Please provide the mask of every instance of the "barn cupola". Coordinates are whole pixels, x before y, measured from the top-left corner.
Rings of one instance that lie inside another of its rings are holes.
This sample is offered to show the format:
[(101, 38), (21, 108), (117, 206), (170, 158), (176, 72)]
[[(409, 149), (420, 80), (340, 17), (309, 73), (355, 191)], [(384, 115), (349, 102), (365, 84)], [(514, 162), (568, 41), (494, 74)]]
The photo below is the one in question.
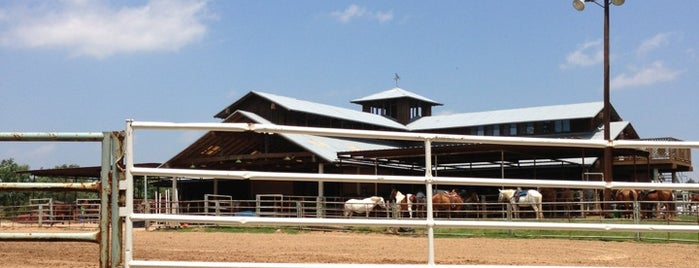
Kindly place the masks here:
[(431, 116), (433, 106), (443, 105), (442, 104), (409, 91), (396, 87), (391, 89), (351, 101), (351, 103), (362, 105), (362, 111), (387, 117), (392, 119), (402, 124), (406, 125), (413, 121), (425, 116)]

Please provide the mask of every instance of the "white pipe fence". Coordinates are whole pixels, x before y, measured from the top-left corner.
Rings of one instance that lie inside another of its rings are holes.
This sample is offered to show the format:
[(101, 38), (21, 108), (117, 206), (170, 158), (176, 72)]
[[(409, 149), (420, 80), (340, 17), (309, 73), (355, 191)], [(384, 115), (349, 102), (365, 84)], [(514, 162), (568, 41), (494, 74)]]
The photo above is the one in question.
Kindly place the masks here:
[[(617, 148), (699, 148), (699, 142), (655, 141), (611, 141), (509, 137), (496, 137), (356, 130), (287, 126), (268, 124), (222, 123), (188, 123), (142, 122), (127, 120), (125, 143), (126, 184), (120, 184), (120, 188), (126, 191), (126, 206), (119, 209), (121, 217), (125, 217), (124, 267), (332, 267), (470, 267), (470, 265), (436, 265), (434, 257), (434, 227), (505, 229), (566, 230), (597, 231), (662, 232), (699, 232), (699, 225), (614, 224), (530, 222), (522, 221), (492, 221), (434, 220), (432, 208), (432, 184), (445, 184), (471, 186), (505, 186), (595, 189), (617, 189), (624, 188), (647, 189), (699, 190), (699, 184), (674, 184), (545, 180), (443, 177), (433, 177), (431, 168), (426, 168), (425, 176), (401, 176), (298, 173), (149, 168), (134, 168), (134, 130), (140, 129), (161, 130), (181, 130), (242, 132), (247, 131), (270, 134), (275, 133), (288, 133), (338, 137), (421, 141), (425, 143), (425, 167), (432, 167), (431, 143), (436, 142), (565, 147), (596, 148), (612, 147)], [(392, 227), (426, 227), (428, 232), (428, 263), (419, 265), (349, 264), (314, 264), (214, 262), (147, 261), (133, 259), (133, 224), (134, 220), (149, 220), (167, 222), (190, 222), (197, 223), (259, 225), (369, 226)], [(133, 175), (173, 177), (193, 177), (242, 180), (288, 181), (417, 184), (425, 185), (427, 198), (427, 218), (418, 220), (374, 219), (287, 218), (271, 217), (203, 216), (134, 213), (133, 200)]]

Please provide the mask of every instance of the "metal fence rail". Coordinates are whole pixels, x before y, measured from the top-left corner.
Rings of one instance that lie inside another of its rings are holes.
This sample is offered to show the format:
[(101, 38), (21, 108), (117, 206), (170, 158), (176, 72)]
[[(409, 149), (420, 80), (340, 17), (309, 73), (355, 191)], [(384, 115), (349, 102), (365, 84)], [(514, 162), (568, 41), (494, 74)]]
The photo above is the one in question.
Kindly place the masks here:
[[(13, 142), (101, 142), (101, 175), (100, 182), (88, 183), (0, 183), (0, 191), (87, 191), (98, 192), (100, 197), (99, 219), (99, 230), (95, 232), (45, 233), (0, 233), (0, 241), (62, 241), (99, 243), (100, 267), (108, 267), (110, 254), (109, 233), (109, 197), (111, 193), (110, 178), (110, 172), (113, 166), (113, 152), (119, 149), (119, 132), (91, 132), (81, 133), (47, 132), (0, 132), (0, 141)], [(119, 262), (121, 254), (112, 254), (113, 259), (112, 266)]]
[[(126, 206), (120, 209), (120, 215), (125, 218), (124, 267), (309, 267), (311, 264), (185, 262), (133, 260), (133, 220), (149, 220), (171, 222), (185, 221), (218, 224), (232, 223), (254, 225), (310, 225), (406, 227), (426, 227), (428, 231), (428, 262), (418, 267), (437, 266), (434, 261), (434, 227), (514, 229), (587, 230), (611, 230), (657, 232), (699, 232), (699, 226), (639, 225), (617, 224), (556, 223), (514, 221), (510, 222), (494, 221), (446, 221), (433, 219), (432, 192), (433, 184), (445, 184), (479, 186), (544, 186), (556, 188), (607, 189), (615, 189), (632, 187), (638, 189), (676, 189), (699, 190), (699, 185), (682, 184), (664, 185), (646, 183), (549, 181), (510, 179), (439, 177), (433, 177), (431, 169), (427, 168), (424, 176), (392, 176), (288, 173), (243, 171), (222, 171), (210, 170), (135, 168), (133, 161), (134, 149), (133, 144), (134, 130), (139, 129), (164, 130), (191, 130), (270, 133), (283, 133), (306, 134), (324, 136), (421, 141), (425, 144), (425, 167), (432, 167), (431, 142), (503, 144), (597, 148), (612, 147), (624, 148), (647, 147), (684, 148), (699, 148), (699, 142), (634, 142), (616, 141), (551, 139), (512, 137), (495, 137), (394, 132), (285, 126), (269, 124), (218, 123), (189, 123), (137, 122), (127, 119), (125, 143), (126, 184), (119, 187), (126, 190)], [(223, 179), (244, 180), (385, 183), (421, 184), (426, 186), (427, 202), (427, 218), (418, 220), (347, 219), (258, 217), (163, 215), (134, 213), (133, 200), (133, 179), (135, 175), (182, 177), (199, 177)], [(318, 267), (356, 267), (356, 264), (323, 264)], [(364, 266), (377, 267), (395, 267), (396, 265), (369, 264)]]

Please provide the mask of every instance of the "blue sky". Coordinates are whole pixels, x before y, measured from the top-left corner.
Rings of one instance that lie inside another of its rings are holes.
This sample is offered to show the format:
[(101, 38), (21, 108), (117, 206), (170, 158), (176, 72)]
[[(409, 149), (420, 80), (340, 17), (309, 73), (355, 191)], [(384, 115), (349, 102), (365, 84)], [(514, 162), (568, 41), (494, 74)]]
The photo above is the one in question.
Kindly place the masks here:
[[(567, 1), (219, 1), (0, 1), (0, 131), (57, 131), (74, 132), (122, 130), (128, 117), (139, 121), (218, 122), (213, 115), (252, 89), (359, 110), (350, 100), (395, 87), (394, 73), (400, 74), (399, 86), (445, 104), (435, 109), (437, 114), (480, 111), (596, 101), (602, 101), (603, 85), (602, 52), (603, 9), (591, 3), (580, 13)], [(673, 137), (693, 141), (699, 140), (697, 109), (699, 78), (699, 1), (681, 0), (671, 2), (628, 0), (622, 7), (611, 6), (611, 102), (624, 120), (631, 122), (642, 138)], [(70, 143), (0, 143), (0, 159), (11, 158), (32, 168), (49, 168), (59, 164), (99, 165), (99, 146)], [(163, 139), (146, 135), (136, 141), (137, 162), (161, 162), (169, 159), (198, 137), (199, 133), (167, 133)], [(699, 165), (699, 152), (694, 151), (694, 164)]]

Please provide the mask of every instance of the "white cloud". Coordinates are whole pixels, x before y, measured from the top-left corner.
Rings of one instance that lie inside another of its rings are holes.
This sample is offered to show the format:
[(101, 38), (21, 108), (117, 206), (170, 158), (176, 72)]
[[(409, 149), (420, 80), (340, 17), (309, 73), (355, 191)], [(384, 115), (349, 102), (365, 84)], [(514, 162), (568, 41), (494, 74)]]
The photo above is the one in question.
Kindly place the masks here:
[(683, 71), (672, 70), (664, 66), (663, 62), (657, 61), (652, 64), (643, 68), (636, 70), (631, 74), (623, 73), (613, 78), (610, 82), (610, 87), (613, 89), (618, 89), (628, 87), (652, 85), (657, 83), (675, 80)]
[(602, 40), (598, 38), (598, 40), (586, 42), (578, 46), (576, 50), (570, 53), (566, 57), (566, 62), (558, 66), (562, 69), (566, 69), (575, 67), (580, 66), (589, 66), (594, 65), (600, 63), (604, 61), (604, 57), (602, 44)]
[(368, 11), (364, 8), (354, 4), (352, 4), (342, 11), (336, 11), (331, 13), (331, 16), (343, 23), (348, 23), (352, 20), (362, 18), (371, 20), (375, 20), (381, 23), (391, 21), (394, 17), (392, 11), (383, 12), (383, 11), (374, 12)]
[(665, 46), (669, 44), (669, 39), (672, 33), (659, 33), (652, 37), (643, 41), (637, 50), (637, 55), (644, 55), (658, 48)]
[(147, 51), (175, 51), (203, 37), (207, 29), (203, 22), (206, 4), (203, 0), (183, 1), (152, 0), (142, 6), (111, 7), (100, 1), (61, 1), (49, 8), (42, 6), (22, 9), (10, 18), (8, 10), (0, 10), (0, 14), (5, 14), (5, 19), (0, 22), (12, 21), (11, 25), (4, 26), (0, 35), (0, 44), (17, 47), (32, 48), (59, 48), (69, 50), (72, 54), (103, 58), (120, 53)]

